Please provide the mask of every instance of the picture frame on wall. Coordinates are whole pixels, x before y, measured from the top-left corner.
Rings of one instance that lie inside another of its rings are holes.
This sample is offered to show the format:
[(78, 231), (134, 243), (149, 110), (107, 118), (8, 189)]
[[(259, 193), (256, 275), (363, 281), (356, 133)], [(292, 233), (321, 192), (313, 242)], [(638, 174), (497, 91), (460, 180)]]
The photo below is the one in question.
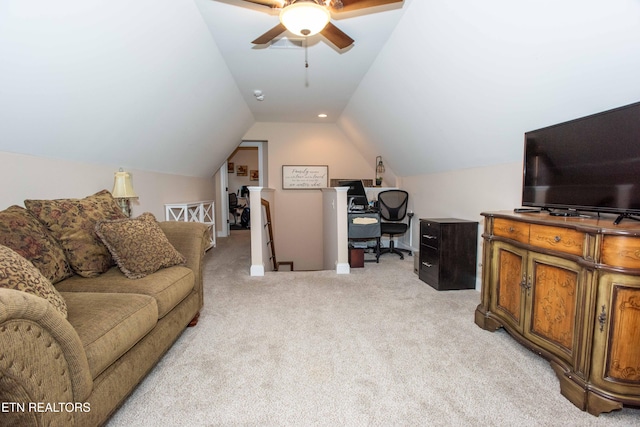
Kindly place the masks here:
[(247, 176), (248, 174), (248, 166), (246, 165), (238, 165), (237, 168), (237, 176)]
[(249, 174), (250, 180), (251, 181), (259, 181), (259, 171), (257, 170), (250, 170)]
[(313, 189), (326, 188), (329, 182), (328, 175), (328, 165), (282, 165), (282, 189)]
[(229, 173), (233, 173), (235, 170), (235, 166), (234, 162), (228, 162), (227, 165), (227, 172)]

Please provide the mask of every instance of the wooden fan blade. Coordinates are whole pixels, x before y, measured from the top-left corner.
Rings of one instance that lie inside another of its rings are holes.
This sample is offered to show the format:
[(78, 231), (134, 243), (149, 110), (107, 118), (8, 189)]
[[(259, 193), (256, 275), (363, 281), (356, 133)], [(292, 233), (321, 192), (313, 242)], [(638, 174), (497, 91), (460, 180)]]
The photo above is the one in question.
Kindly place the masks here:
[(274, 8), (282, 8), (284, 5), (284, 0), (242, 0), (244, 1), (252, 3), (266, 6)]
[(321, 34), (336, 46), (340, 49), (344, 49), (354, 43), (354, 40), (330, 22), (329, 22), (325, 28), (321, 32)]
[(274, 27), (253, 41), (251, 42), (254, 44), (266, 44), (285, 31), (287, 29), (280, 23)]
[(361, 9), (378, 6), (379, 6), (401, 2), (404, 0), (341, 0), (342, 7), (337, 7), (332, 3), (330, 8), (332, 13), (348, 12)]

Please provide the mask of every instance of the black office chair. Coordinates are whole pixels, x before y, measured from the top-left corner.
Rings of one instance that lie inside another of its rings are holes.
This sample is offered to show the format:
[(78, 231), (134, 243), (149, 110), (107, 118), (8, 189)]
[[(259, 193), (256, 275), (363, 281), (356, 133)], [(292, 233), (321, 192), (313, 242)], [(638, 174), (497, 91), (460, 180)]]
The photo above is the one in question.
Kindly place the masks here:
[(411, 251), (397, 248), (395, 247), (394, 236), (402, 235), (406, 233), (409, 227), (408, 223), (403, 221), (407, 215), (408, 193), (402, 190), (387, 190), (378, 193), (378, 203), (381, 217), (384, 221), (380, 223), (382, 236), (386, 234), (390, 236), (390, 240), (389, 247), (380, 249), (380, 254), (389, 253), (394, 253), (399, 255), (400, 259), (404, 259), (403, 251), (411, 254)]
[(233, 214), (234, 220), (234, 221), (233, 225), (237, 225), (238, 210), (242, 211), (242, 210), (245, 206), (246, 205), (241, 205), (238, 203), (238, 199), (236, 194), (234, 193), (230, 193), (228, 194), (229, 198), (229, 213)]

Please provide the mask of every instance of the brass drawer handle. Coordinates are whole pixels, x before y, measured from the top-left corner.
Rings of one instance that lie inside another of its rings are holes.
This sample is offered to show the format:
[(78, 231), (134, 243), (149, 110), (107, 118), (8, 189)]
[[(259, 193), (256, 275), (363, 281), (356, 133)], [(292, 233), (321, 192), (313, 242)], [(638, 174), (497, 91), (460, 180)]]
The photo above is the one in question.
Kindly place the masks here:
[(509, 227), (508, 231), (511, 233), (515, 232), (515, 228), (513, 227)]

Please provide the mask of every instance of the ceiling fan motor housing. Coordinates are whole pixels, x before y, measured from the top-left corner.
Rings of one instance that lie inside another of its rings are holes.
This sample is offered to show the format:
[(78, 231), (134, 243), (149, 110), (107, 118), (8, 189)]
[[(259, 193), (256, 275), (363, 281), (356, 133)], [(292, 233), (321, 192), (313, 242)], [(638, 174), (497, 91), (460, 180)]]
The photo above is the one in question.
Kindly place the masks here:
[(304, 36), (310, 36), (318, 33), (324, 29), (331, 19), (330, 13), (324, 2), (313, 0), (299, 0), (293, 2), (282, 9), (280, 13), (280, 21), (289, 31), (297, 35)]
[(331, 13), (353, 12), (357, 10), (404, 2), (401, 0), (350, 0), (346, 1), (340, 0), (242, 0), (247, 2), (264, 5), (271, 8), (280, 9), (280, 23), (253, 41), (254, 44), (266, 44), (287, 30), (296, 35), (307, 37), (320, 33), (331, 43), (341, 50), (353, 45), (355, 41), (331, 22)]

